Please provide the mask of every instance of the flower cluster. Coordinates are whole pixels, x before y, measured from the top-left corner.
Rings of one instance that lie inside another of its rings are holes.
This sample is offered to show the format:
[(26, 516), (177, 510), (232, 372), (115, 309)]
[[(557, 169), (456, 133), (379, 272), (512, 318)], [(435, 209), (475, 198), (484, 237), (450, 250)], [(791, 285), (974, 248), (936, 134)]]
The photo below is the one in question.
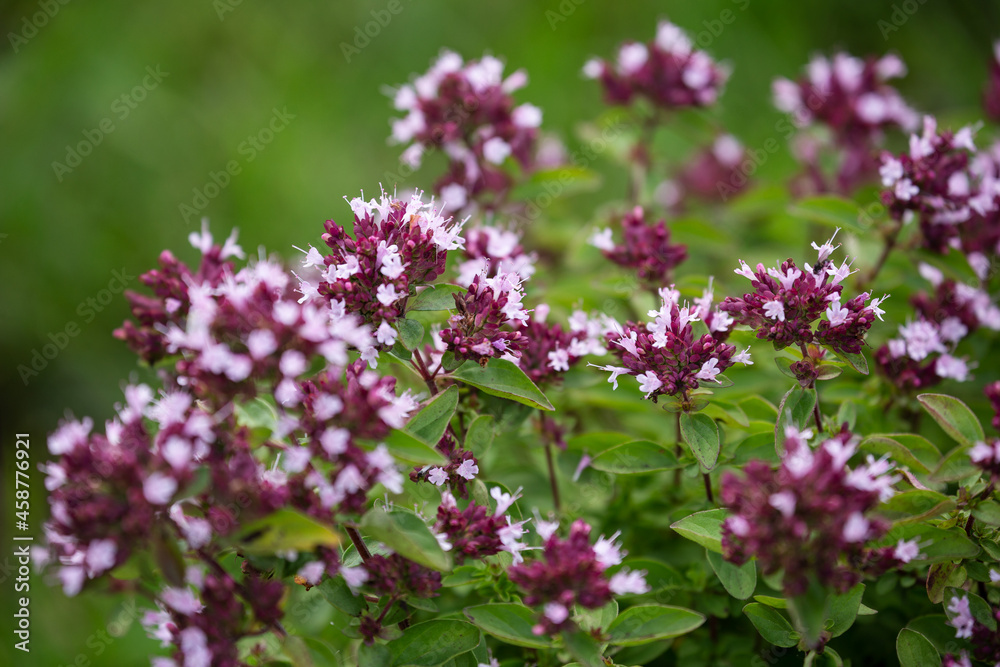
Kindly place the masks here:
[(615, 65), (596, 58), (586, 63), (582, 71), (587, 78), (599, 80), (603, 87), (605, 98), (608, 103), (626, 105), (638, 98), (644, 99), (656, 107), (667, 109), (708, 106), (716, 101), (729, 74), (705, 52), (694, 48), (690, 39), (681, 28), (667, 21), (660, 21), (655, 38), (647, 44), (629, 41), (620, 47)]
[[(284, 586), (245, 562), (243, 578), (235, 579), (220, 568), (215, 554), (227, 547), (237, 527), (288, 508), (325, 522), (363, 510), (370, 490), (377, 485), (399, 494), (403, 478), (382, 441), (393, 428), (402, 428), (417, 402), (407, 393), (397, 397), (394, 378), (384, 378), (366, 369), (362, 359), (350, 363), (349, 350), (371, 347), (370, 330), (354, 316), (295, 298), (290, 277), (280, 266), (264, 259), (238, 270), (221, 258), (239, 254), (232, 236), (225, 249), (214, 245), (206, 230), (191, 239), (203, 252), (202, 269), (195, 273), (171, 257), (161, 257), (162, 269), (143, 276), (156, 295), (131, 297), (138, 325), (129, 321), (118, 331), (146, 360), (173, 354), (173, 366), (161, 365), (160, 374), (166, 388), (157, 397), (147, 385), (127, 386), (124, 401), (102, 434), (92, 434), (92, 420), (68, 420), (48, 439), (54, 461), (44, 465), (52, 519), (46, 526), (47, 546), (36, 553), (39, 562), (54, 561), (65, 592), (73, 596), (90, 580), (99, 579), (140, 551), (163, 551), (168, 543), (208, 566), (208, 572), (189, 568), (187, 582), (172, 577), (155, 593), (161, 609), (146, 623), (153, 635), (174, 645), (177, 664), (236, 664), (237, 640), (278, 622)], [(286, 554), (302, 564), (302, 581), (314, 586), (325, 575), (351, 577), (332, 549), (318, 545), (310, 554)]]
[(457, 282), (461, 285), (469, 285), (477, 275), (489, 276), (504, 273), (512, 273), (518, 275), (523, 282), (529, 279), (534, 275), (537, 258), (536, 253), (526, 253), (521, 243), (521, 234), (517, 231), (488, 226), (478, 226), (466, 231), (464, 253), (467, 259), (458, 266), (459, 275)]
[(901, 541), (893, 547), (869, 548), (865, 544), (883, 536), (889, 527), (885, 521), (867, 516), (878, 504), (894, 494), (893, 484), (900, 478), (889, 475), (892, 465), (885, 457), (875, 460), (869, 455), (866, 465), (852, 469), (846, 465), (855, 452), (858, 439), (845, 429), (814, 449), (807, 443), (813, 432), (787, 428), (781, 465), (776, 470), (765, 461), (752, 461), (745, 466), (742, 476), (727, 472), (722, 479), (722, 502), (733, 513), (723, 524), (723, 553), (728, 560), (740, 564), (755, 556), (765, 575), (783, 571), (784, 591), (790, 596), (805, 592), (811, 577), (842, 592), (853, 586), (865, 574), (877, 574), (919, 557), (917, 541)]
[[(687, 402), (689, 392), (699, 387), (701, 383), (719, 383), (717, 376), (736, 363), (751, 364), (749, 349), (737, 354), (736, 348), (707, 333), (696, 339), (691, 325), (711, 308), (704, 301), (695, 305), (679, 305), (680, 293), (671, 287), (660, 289), (661, 309), (649, 311), (650, 322), (643, 324), (628, 322), (619, 330), (607, 333), (608, 349), (619, 358), (623, 366), (596, 366), (611, 373), (609, 380), (617, 389), (617, 378), (624, 374), (635, 376), (640, 384), (640, 390), (653, 400), (662, 395), (679, 396), (682, 402)], [(717, 326), (730, 323), (724, 316), (713, 320)]]
[(722, 134), (716, 138), (710, 146), (700, 151), (678, 171), (674, 178), (662, 182), (657, 188), (656, 199), (666, 207), (680, 211), (686, 198), (693, 197), (710, 202), (727, 200), (744, 189), (748, 182), (746, 173), (740, 169), (746, 158), (746, 150), (740, 141), (730, 134)]
[(543, 613), (533, 632), (538, 635), (553, 634), (572, 627), (571, 612), (573, 604), (590, 609), (596, 609), (609, 602), (613, 595), (640, 594), (648, 592), (649, 588), (645, 581), (645, 571), (633, 571), (623, 568), (609, 578), (606, 573), (607, 568), (620, 564), (624, 555), (616, 541), (617, 533), (608, 538), (601, 536), (594, 545), (590, 544), (591, 527), (581, 519), (572, 524), (568, 538), (564, 540), (553, 534), (555, 526), (548, 526), (553, 532), (542, 536), (545, 541), (543, 553), (544, 559), (511, 567), (508, 572), (511, 581), (525, 591), (524, 603), (530, 605), (544, 605)]
[[(917, 114), (906, 105), (896, 90), (885, 82), (905, 74), (905, 65), (896, 55), (887, 55), (879, 59), (862, 60), (845, 53), (838, 53), (829, 59), (818, 55), (809, 63), (806, 74), (797, 83), (781, 77), (773, 82), (774, 103), (779, 110), (791, 114), (794, 123), (800, 127), (819, 124), (829, 129), (834, 144), (842, 153), (837, 179), (837, 190), (847, 192), (874, 175), (876, 164), (874, 149), (880, 142), (884, 131), (891, 128), (912, 129), (917, 123)], [(817, 149), (800, 147), (797, 152), (816, 182), (816, 189), (827, 190), (821, 175)]]
[(464, 498), (468, 495), (466, 484), (476, 478), (479, 473), (478, 461), (472, 452), (463, 448), (454, 436), (449, 428), (437, 444), (436, 449), (449, 460), (446, 464), (435, 466), (428, 465), (415, 468), (410, 474), (410, 479), (415, 482), (426, 481), (438, 487), (446, 485), (453, 492)]
[[(946, 608), (949, 623), (955, 630), (955, 639), (968, 639), (972, 645), (972, 655), (975, 659), (993, 664), (1000, 664), (1000, 632), (975, 618), (972, 612), (968, 595), (962, 597), (952, 596)], [(942, 667), (971, 667), (970, 657), (966, 650), (962, 650), (957, 657), (949, 653), (945, 655), (942, 661)], [(990, 608), (990, 613), (995, 621), (1000, 621), (1000, 609)]]
[(513, 328), (519, 323), (527, 322), (528, 314), (522, 303), (521, 278), (515, 273), (500, 273), (490, 279), (478, 274), (469, 286), (465, 294), (454, 293), (456, 312), (448, 321), (449, 327), (441, 332), (440, 338), (447, 346), (447, 350), (453, 352), (458, 360), (474, 359), (484, 366), (489, 358), (501, 358), (516, 361), (527, 342), (520, 331)]
[[(354, 218), (352, 238), (343, 227), (331, 220), (327, 221), (322, 239), (333, 252), (325, 256), (311, 246), (303, 262), (303, 268), (315, 274), (300, 281), (301, 301), (307, 303), (327, 303), (334, 314), (357, 314), (374, 329), (376, 345), (390, 348), (398, 337), (393, 323), (404, 314), (407, 299), (415, 292), (417, 286), (432, 282), (444, 272), (447, 252), (462, 247), (464, 240), (460, 235), (462, 224), (444, 216), (431, 202), (423, 203), (421, 193), (415, 193), (407, 202), (383, 193), (379, 199), (365, 202), (363, 198), (354, 198), (350, 203)], [(363, 350), (364, 358), (373, 363), (378, 356), (375, 344)]]
[(548, 323), (549, 306), (545, 304), (540, 304), (533, 309), (530, 319), (521, 327), (526, 341), (518, 365), (535, 384), (550, 383), (558, 380), (561, 376), (586, 355), (605, 355), (604, 339), (606, 334), (614, 328), (614, 322), (606, 316), (591, 317), (581, 310), (574, 311), (568, 321), (568, 329), (564, 329), (560, 323)]
[(754, 329), (758, 338), (771, 341), (777, 349), (796, 345), (801, 347), (811, 344), (826, 345), (838, 352), (858, 354), (863, 348), (865, 335), (877, 316), (880, 320), (883, 313), (879, 306), (887, 297), (876, 298), (868, 305), (869, 294), (865, 292), (843, 303), (843, 282), (852, 272), (847, 259), (839, 267), (827, 259), (835, 249), (832, 236), (823, 246), (811, 245), (818, 250), (818, 261), (815, 267), (805, 263), (800, 270), (790, 258), (776, 268), (767, 268), (759, 263), (754, 271), (744, 261), (735, 272), (751, 281), (754, 292), (745, 294), (742, 298), (727, 297), (719, 308), (732, 316), (737, 324), (747, 325)]
[(512, 494), (504, 493), (500, 487), (492, 487), (491, 494), (496, 501), (496, 508), (492, 511), (487, 507), (471, 502), (460, 512), (454, 497), (446, 491), (442, 495), (442, 502), (438, 509), (435, 530), (444, 535), (458, 563), (470, 558), (479, 559), (505, 551), (512, 554), (515, 564), (523, 562), (521, 552), (529, 547), (520, 540), (525, 534), (524, 524), (528, 521), (513, 521), (506, 512), (519, 496), (519, 491)]
[(391, 139), (397, 143), (409, 144), (400, 158), (412, 167), (419, 166), (425, 152), (436, 149), (443, 151), (449, 159), (448, 172), (434, 185), (449, 211), (462, 210), (475, 200), (488, 206), (502, 198), (513, 183), (513, 177), (501, 167), (512, 157), (524, 171), (533, 167), (536, 140), (542, 117), (541, 109), (527, 103), (516, 106), (510, 94), (527, 84), (527, 74), (520, 69), (504, 79), (502, 62), (491, 55), (466, 63), (456, 52), (444, 51), (427, 72), (396, 91), (393, 107), (408, 115), (393, 122)]
[(614, 243), (610, 227), (595, 231), (590, 240), (590, 244), (601, 250), (605, 257), (621, 266), (634, 269), (641, 281), (656, 288), (670, 282), (671, 271), (687, 258), (687, 248), (680, 244), (671, 244), (669, 231), (664, 220), (652, 224), (646, 220), (644, 210), (637, 206), (621, 219), (624, 241), (620, 246)]
[(973, 142), (974, 128), (966, 126), (953, 134), (947, 131), (939, 132), (934, 117), (925, 116), (922, 134), (910, 136), (909, 151), (896, 156), (883, 154), (879, 171), (885, 188), (880, 197), (893, 217), (905, 223), (917, 219), (920, 223), (924, 245), (942, 254), (952, 247), (961, 247), (969, 256), (970, 265), (984, 277), (991, 255), (997, 254), (997, 241), (1000, 236), (999, 212), (1000, 176), (995, 151), (977, 153)]
[(987, 385), (984, 389), (984, 393), (989, 400), (994, 413), (992, 420), (992, 425), (996, 430), (1000, 430), (1000, 380)]
[(917, 312), (918, 318), (899, 326), (899, 337), (890, 340), (877, 350), (875, 357), (878, 369), (898, 387), (907, 390), (924, 389), (946, 379), (964, 382), (970, 379), (973, 364), (954, 354), (959, 343), (977, 329), (983, 327), (993, 330), (1000, 330), (1000, 308), (994, 305), (986, 292), (978, 288), (945, 278), (940, 270), (922, 263), (919, 268), (920, 274), (931, 283), (935, 290), (934, 294), (919, 293), (911, 300)]

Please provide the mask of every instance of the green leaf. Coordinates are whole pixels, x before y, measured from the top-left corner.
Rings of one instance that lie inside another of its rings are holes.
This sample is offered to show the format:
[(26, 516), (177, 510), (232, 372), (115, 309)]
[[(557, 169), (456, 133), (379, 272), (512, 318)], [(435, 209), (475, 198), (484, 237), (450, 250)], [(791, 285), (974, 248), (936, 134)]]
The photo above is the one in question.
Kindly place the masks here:
[(534, 635), (532, 629), (536, 623), (536, 614), (530, 608), (514, 603), (495, 603), (468, 607), (464, 611), (465, 616), (475, 625), (486, 633), (513, 645), (524, 647), (546, 649), (552, 646), (545, 636)]
[(832, 195), (823, 195), (801, 199), (788, 207), (788, 213), (793, 216), (826, 225), (834, 228), (839, 227), (862, 233), (868, 233), (868, 228), (860, 222), (861, 210), (855, 202), (844, 198)]
[(391, 667), (392, 661), (392, 657), (389, 649), (386, 645), (377, 643), (370, 646), (363, 643), (358, 646), (358, 667)]
[(600, 645), (588, 632), (580, 630), (575, 632), (562, 634), (563, 643), (568, 652), (575, 658), (582, 667), (606, 667)]
[(920, 667), (937, 666), (941, 664), (941, 656), (930, 641), (923, 635), (909, 628), (903, 628), (899, 633), (896, 640), (896, 651), (901, 667)]
[(983, 429), (977, 418), (965, 403), (956, 398), (947, 395), (937, 394), (921, 394), (916, 398), (947, 434), (965, 447), (970, 447), (979, 441), (983, 441), (985, 437)]
[(586, 450), (592, 455), (606, 450), (614, 446), (628, 442), (633, 440), (633, 436), (621, 433), (611, 432), (594, 432), (572, 437), (567, 440), (567, 450)]
[(770, 607), (778, 609), (787, 609), (787, 599), (762, 595), (755, 595), (754, 600)]
[(435, 536), (418, 516), (411, 512), (399, 509), (387, 511), (374, 509), (367, 512), (360, 523), (366, 534), (408, 559), (437, 571), (447, 571), (451, 569), (451, 556), (443, 551)]
[(612, 575), (622, 568), (627, 567), (631, 570), (646, 571), (645, 579), (647, 584), (650, 588), (650, 592), (657, 592), (663, 590), (684, 590), (693, 588), (692, 582), (679, 571), (672, 566), (650, 559), (634, 559), (630, 558), (622, 564), (609, 569), (608, 574)]
[(320, 546), (334, 547), (340, 544), (340, 538), (331, 528), (310, 517), (291, 509), (280, 509), (267, 516), (251, 523), (239, 531), (235, 541), (245, 553), (253, 555), (270, 555), (281, 552), (294, 551), (309, 552)]
[(329, 604), (352, 616), (359, 616), (368, 606), (363, 596), (355, 596), (341, 576), (327, 577), (316, 587)]
[(788, 598), (788, 610), (797, 631), (802, 635), (806, 647), (812, 649), (818, 647), (830, 606), (830, 596), (825, 588), (813, 580), (804, 594)]
[(832, 637), (837, 637), (845, 633), (853, 624), (858, 615), (865, 587), (864, 583), (858, 583), (846, 593), (831, 596), (829, 604), (829, 617), (832, 623), (829, 628)]
[(993, 526), (1000, 526), (1000, 503), (990, 500), (980, 502), (972, 512), (973, 516), (978, 520)]
[(804, 660), (803, 667), (843, 667), (844, 663), (839, 654), (828, 646), (825, 646), (822, 653), (818, 653), (814, 651), (810, 651)]
[(892, 460), (901, 465), (905, 465), (917, 473), (928, 474), (932, 466), (937, 466), (940, 459), (940, 452), (927, 440), (919, 436), (904, 437), (910, 434), (881, 434), (865, 437), (859, 445), (859, 451), (877, 456), (888, 454)]
[(235, 405), (235, 414), (238, 425), (245, 426), (252, 430), (265, 429), (269, 436), (276, 428), (278, 417), (274, 406), (259, 396), (245, 403)]
[(945, 561), (932, 564), (928, 569), (928, 574), (926, 584), (928, 599), (935, 604), (939, 604), (943, 601), (946, 589), (961, 586), (967, 579), (967, 573), (960, 563)]
[(935, 491), (918, 489), (901, 492), (896, 494), (879, 508), (879, 513), (888, 518), (901, 523), (907, 523), (935, 517), (955, 509), (956, 505), (955, 501), (950, 497)]
[(596, 456), (591, 462), (591, 467), (599, 471), (617, 474), (642, 474), (682, 467), (674, 454), (655, 443), (647, 441), (635, 441), (613, 447)]
[(580, 628), (586, 631), (595, 630), (602, 630), (607, 627), (618, 615), (618, 605), (616, 600), (612, 599), (610, 602), (596, 609), (589, 609), (574, 604), (572, 618)]
[(472, 624), (459, 620), (433, 620), (416, 624), (406, 629), (400, 637), (388, 643), (393, 667), (409, 666), (420, 667), (435, 667), (477, 647), (480, 641), (480, 631)]
[(722, 555), (711, 551), (705, 551), (710, 565), (728, 593), (737, 599), (745, 600), (752, 596), (757, 580), (755, 563), (752, 559), (742, 565), (738, 566), (723, 559)]
[(881, 546), (895, 545), (900, 539), (907, 540), (917, 538), (921, 544), (919, 560), (925, 562), (932, 562), (970, 558), (974, 558), (979, 554), (980, 548), (967, 537), (962, 529), (955, 527), (948, 529), (942, 529), (924, 524), (912, 523), (893, 527), (877, 544)]
[(470, 424), (466, 434), (464, 444), (465, 449), (473, 452), (478, 456), (482, 456), (489, 448), (492, 443), (495, 436), (495, 419), (490, 415), (480, 415)]
[(426, 464), (445, 465), (449, 460), (433, 447), (421, 441), (406, 431), (393, 430), (384, 441), (391, 454), (398, 459), (410, 463), (422, 465)]
[(413, 351), (422, 341), (424, 334), (424, 328), (422, 324), (414, 320), (405, 319), (397, 320), (398, 341), (407, 350)]
[(419, 440), (433, 447), (440, 441), (452, 418), (458, 405), (459, 391), (457, 386), (452, 385), (446, 390), (432, 397), (421, 410), (411, 417), (404, 428), (405, 431)]
[(788, 648), (797, 645), (800, 637), (799, 633), (795, 631), (787, 619), (773, 608), (757, 603), (750, 603), (743, 607), (743, 612), (752, 623), (763, 638), (768, 642), (776, 646)]
[[(992, 608), (988, 602), (978, 595), (974, 593), (956, 588), (952, 587), (945, 590), (944, 600), (950, 601), (953, 598), (969, 597), (969, 608), (972, 616), (979, 623), (985, 626), (992, 631), (995, 631), (997, 627), (997, 621), (993, 614)], [(954, 618), (955, 614), (948, 610), (946, 605), (945, 612), (946, 616), (950, 619)]]
[[(967, 448), (959, 446), (951, 450), (940, 462), (931, 475), (931, 479), (936, 482), (952, 482), (980, 476), (982, 469), (978, 468), (971, 460)], [(966, 482), (966, 486), (971, 486), (973, 482)]]
[(456, 305), (453, 295), (467, 292), (467, 288), (452, 284), (440, 284), (427, 287), (407, 302), (407, 311), (438, 311), (455, 309)]
[(727, 516), (726, 509), (713, 509), (694, 513), (672, 524), (671, 528), (680, 535), (716, 553), (722, 553), (721, 540), (722, 525)]
[(694, 630), (704, 623), (705, 615), (687, 608), (659, 605), (641, 605), (632, 607), (622, 612), (608, 628), (610, 643), (617, 646), (635, 646), (678, 636)]
[(546, 397), (518, 366), (510, 361), (498, 359), (490, 359), (486, 367), (482, 367), (474, 361), (468, 361), (454, 371), (450, 376), (454, 379), (475, 387), (488, 394), (515, 401), (536, 408), (548, 411), (555, 410)]
[(869, 375), (869, 367), (866, 358), (862, 352), (856, 353), (851, 353), (843, 351), (839, 351), (828, 347), (829, 350), (855, 370), (863, 375)]
[(780, 455), (784, 450), (785, 432), (786, 426), (793, 425), (801, 431), (809, 424), (813, 417), (813, 411), (816, 404), (817, 397), (815, 389), (805, 389), (797, 384), (784, 395), (778, 409), (778, 417), (775, 428), (775, 449)]
[(721, 441), (718, 427), (713, 418), (699, 412), (694, 414), (684, 413), (680, 417), (680, 426), (684, 441), (688, 444), (700, 465), (702, 472), (709, 472), (714, 469), (717, 463), (721, 449)]

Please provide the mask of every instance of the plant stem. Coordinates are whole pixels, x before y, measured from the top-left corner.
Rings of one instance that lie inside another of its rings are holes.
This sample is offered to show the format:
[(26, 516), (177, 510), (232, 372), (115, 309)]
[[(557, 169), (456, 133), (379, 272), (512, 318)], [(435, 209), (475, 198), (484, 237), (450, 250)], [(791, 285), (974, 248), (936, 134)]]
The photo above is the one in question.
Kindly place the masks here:
[(352, 542), (360, 555), (363, 561), (367, 562), (371, 559), (372, 555), (368, 549), (357, 529), (352, 526), (346, 526), (345, 529)]
[(710, 504), (715, 504), (714, 497), (711, 485), (710, 475), (707, 473), (703, 473), (703, 477), (705, 488), (707, 498)]
[(435, 374), (430, 372), (418, 350), (413, 350), (413, 358), (415, 359), (414, 366), (428, 387), (432, 396), (436, 395), (438, 391), (434, 378)]
[[(675, 415), (675, 430), (676, 434), (675, 455), (679, 460), (683, 452), (681, 445), (681, 439), (682, 441), (680, 426), (680, 414), (678, 411)], [(673, 481), (675, 489), (679, 489), (681, 482), (681, 472), (680, 468), (676, 468), (674, 471)]]
[(558, 486), (551, 449), (553, 444), (546, 439), (545, 446), (546, 461), (548, 469), (550, 485), (555, 509), (557, 513), (561, 510), (560, 496)]

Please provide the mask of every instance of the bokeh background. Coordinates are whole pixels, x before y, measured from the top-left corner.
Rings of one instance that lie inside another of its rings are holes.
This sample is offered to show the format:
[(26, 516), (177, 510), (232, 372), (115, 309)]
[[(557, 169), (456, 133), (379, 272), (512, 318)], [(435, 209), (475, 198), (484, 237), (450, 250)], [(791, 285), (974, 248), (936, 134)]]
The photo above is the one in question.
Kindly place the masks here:
[[(103, 422), (119, 398), (122, 379), (138, 372), (134, 357), (110, 333), (128, 314), (122, 295), (101, 295), (117, 272), (129, 276), (131, 289), (165, 247), (194, 260), (187, 238), (206, 214), (218, 238), (238, 225), (242, 244), (251, 254), (259, 246), (292, 258), (292, 245), (318, 244), (324, 219), (345, 217), (343, 196), (393, 185), (399, 150), (387, 144), (391, 108), (384, 89), (424, 70), (443, 46), (470, 58), (489, 52), (530, 73), (530, 84), (516, 95), (544, 109), (544, 128), (572, 146), (579, 143), (578, 126), (604, 111), (597, 86), (579, 76), (589, 55), (609, 56), (624, 39), (650, 40), (658, 18), (667, 17), (695, 35), (699, 45), (734, 68), (716, 117), (751, 148), (774, 136), (778, 114), (770, 104), (769, 83), (774, 76), (796, 76), (811, 54), (842, 48), (858, 55), (896, 51), (911, 70), (898, 86), (915, 107), (961, 123), (976, 118), (993, 39), (1000, 36), (1000, 3), (978, 0), (809, 3), (773, 0), (628, 1), (572, 0), (512, 0), (485, 3), (407, 0), (374, 37), (355, 40), (375, 13), (385, 19), (388, 1), (270, 3), (234, 0), (176, 3), (4, 1), (0, 7), (0, 236), (0, 396), (3, 508), (13, 503), (11, 452), (15, 432), (30, 432), (35, 463), (45, 459), (45, 436), (67, 411)], [(3, 626), (0, 665), (146, 665), (151, 646), (125, 599), (67, 598), (35, 577), (32, 581), (32, 653), (14, 655), (8, 610), (14, 597), (9, 546), (10, 511), (3, 511), (0, 565)], [(611, 163), (591, 165), (606, 176), (600, 186), (535, 224), (588, 231), (599, 204), (624, 192), (624, 178)], [(17, 370), (72, 322), (80, 328), (53, 360), (26, 381)], [(197, 215), (180, 209), (233, 159), (242, 169)], [(259, 151), (242, 142), (268, 125), (276, 109), (295, 117)], [(762, 179), (786, 179), (793, 166), (785, 145), (757, 171)], [(101, 141), (73, 168), (66, 148), (86, 140), (86, 131)], [(722, 229), (712, 253), (731, 258), (746, 252)], [(433, 160), (398, 186), (428, 187), (436, 174)], [(37, 532), (46, 512), (40, 483), (31, 502), (33, 529)], [(543, 246), (560, 235), (529, 229), (529, 238)], [(728, 26), (718, 20), (725, 9), (736, 17)], [(157, 83), (146, 68), (163, 73)]]

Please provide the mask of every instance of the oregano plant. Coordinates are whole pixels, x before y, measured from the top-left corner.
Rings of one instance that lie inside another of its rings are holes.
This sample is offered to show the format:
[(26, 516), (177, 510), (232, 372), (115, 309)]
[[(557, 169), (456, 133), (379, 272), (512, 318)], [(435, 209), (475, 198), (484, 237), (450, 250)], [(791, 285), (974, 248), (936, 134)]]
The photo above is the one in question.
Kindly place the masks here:
[[(906, 73), (899, 57), (815, 56), (798, 80), (776, 79), (774, 105), (793, 119), (799, 171), (781, 184), (748, 185), (745, 147), (712, 116), (731, 71), (664, 20), (651, 40), (624, 43), (613, 57), (579, 64), (605, 98), (625, 132), (603, 158), (622, 172), (627, 190), (582, 214), (574, 237), (533, 245), (599, 175), (542, 132), (542, 110), (518, 97), (529, 78), (490, 54), (471, 61), (445, 50), (424, 73), (393, 89), (392, 140), (411, 169), (426, 165), (430, 193), (396, 183), (373, 183), (367, 195), (345, 197), (285, 259), (263, 252), (248, 259), (234, 232), (219, 243), (207, 223), (188, 239), (197, 253), (164, 251), (129, 299), (132, 315), (115, 333), (141, 363), (109, 422), (67, 418), (49, 437), (45, 471), (50, 517), (34, 558), (68, 596), (126, 592), (141, 601), (153, 667), (390, 666), (882, 664), (887, 652), (905, 666), (1000, 664), (1000, 438), (1000, 384), (996, 379), (996, 269), (1000, 239), (1000, 152), (980, 124), (952, 129), (910, 108), (890, 82)], [(777, 219), (782, 259), (726, 241)], [(705, 140), (686, 160), (663, 148), (662, 136), (675, 131)], [(884, 219), (862, 225), (862, 206), (873, 196), (883, 203)], [(996, 76), (986, 109), (996, 116)]]

